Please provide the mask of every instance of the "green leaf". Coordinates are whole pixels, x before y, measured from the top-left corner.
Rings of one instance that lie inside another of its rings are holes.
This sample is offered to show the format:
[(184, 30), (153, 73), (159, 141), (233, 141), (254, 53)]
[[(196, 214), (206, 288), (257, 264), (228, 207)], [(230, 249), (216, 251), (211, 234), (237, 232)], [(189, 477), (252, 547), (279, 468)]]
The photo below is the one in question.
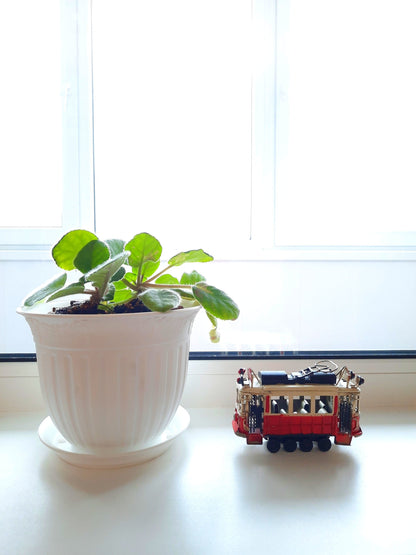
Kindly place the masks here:
[(136, 283), (137, 277), (137, 269), (131, 272), (130, 271), (125, 274), (124, 277), (124, 278), (133, 283)]
[[(125, 273), (122, 277), (122, 279), (117, 280), (113, 279), (114, 278), (119, 275), (119, 271), (112, 277), (112, 281), (115, 286), (117, 290), (126, 289), (127, 289), (131, 292), (135, 288), (137, 277), (137, 272), (129, 272)], [(131, 288), (128, 287), (130, 286), (126, 283), (128, 282), (131, 284)], [(120, 268), (123, 269), (125, 268)]]
[(189, 263), (190, 262), (194, 263), (199, 262), (208, 262), (213, 260), (213, 257), (201, 249), (196, 250), (192, 250), (183, 252), (177, 254), (168, 261), (169, 266), (179, 266), (185, 263)]
[(137, 293), (131, 289), (127, 287), (124, 281), (116, 281), (111, 283), (110, 282), (110, 286), (115, 289), (114, 290), (113, 296), (111, 300), (112, 304), (121, 304), (129, 301), (137, 296)]
[(205, 277), (200, 274), (196, 271), (195, 270), (190, 273), (183, 272), (180, 282), (181, 284), (192, 285), (193, 285), (199, 282), (205, 282)]
[(120, 267), (118, 271), (112, 276), (111, 281), (118, 281), (122, 279), (125, 275), (126, 271), (124, 267)]
[(148, 289), (139, 295), (139, 297), (145, 305), (148, 308), (153, 311), (160, 312), (166, 312), (170, 310), (179, 306), (180, 302), (180, 298), (179, 294), (171, 290), (167, 289)]
[(108, 285), (104, 295), (103, 294), (102, 301), (112, 301), (116, 290), (114, 284), (110, 282)]
[(128, 288), (124, 282), (125, 281), (119, 280), (121, 281), (114, 281), (111, 283), (115, 289), (117, 291), (125, 289), (129, 289)]
[(93, 240), (98, 240), (97, 236), (93, 233), (85, 230), (73, 230), (64, 235), (56, 245), (52, 248), (52, 255), (55, 262), (59, 267), (65, 270), (71, 270), (75, 269), (74, 260), (83, 247)]
[(176, 289), (172, 289), (177, 292), (182, 298), (183, 299), (190, 300), (192, 300), (196, 303), (194, 304), (199, 304), (196, 300), (192, 293), (191, 294), (190, 290)]
[(84, 274), (100, 265), (110, 258), (110, 252), (108, 246), (104, 242), (97, 240), (92, 240), (79, 251), (73, 262), (75, 267)]
[(106, 290), (107, 286), (110, 281), (112, 277), (120, 268), (125, 262), (127, 257), (127, 253), (123, 252), (122, 253), (113, 258), (108, 260), (99, 266), (88, 272), (85, 276), (86, 281), (91, 282), (93, 286), (97, 288), (102, 298)]
[(175, 277), (170, 274), (164, 274), (155, 280), (155, 283), (162, 284), (173, 284), (171, 285), (179, 284), (179, 280)]
[[(164, 274), (155, 280), (155, 283), (159, 284), (172, 285), (178, 285), (180, 288), (180, 285), (188, 284), (181, 281), (181, 282), (175, 277), (170, 274)], [(176, 288), (171, 288), (180, 295), (182, 299), (190, 300), (195, 301), (195, 297), (193, 295), (190, 290), (186, 290), (174, 287)]]
[(65, 285), (67, 279), (67, 275), (68, 274), (64, 273), (55, 278), (43, 285), (28, 296), (23, 302), (24, 306), (30, 307), (39, 302), (43, 300), (49, 295), (60, 289)]
[(148, 233), (141, 233), (134, 236), (133, 239), (126, 244), (125, 249), (130, 252), (129, 263), (133, 268), (138, 268), (140, 274), (143, 264), (146, 262), (157, 262), (160, 258), (162, 251), (161, 245), (157, 239)]
[(110, 239), (105, 241), (108, 247), (110, 252), (110, 256), (113, 258), (117, 255), (122, 253), (124, 250), (125, 241), (118, 239)]
[(160, 266), (160, 262), (159, 260), (156, 262), (150, 261), (144, 262), (141, 268), (141, 277), (142, 281), (144, 281), (151, 277), (156, 271), (159, 267)]
[(77, 294), (81, 294), (85, 292), (85, 288), (84, 284), (78, 282), (76, 283), (71, 284), (65, 288), (58, 291), (52, 295), (48, 298), (48, 301), (54, 300), (62, 297), (69, 296)]
[(123, 288), (125, 289), (120, 289), (115, 291), (114, 296), (112, 300), (112, 304), (123, 304), (135, 298), (137, 294), (132, 291), (132, 290), (128, 288)]
[(192, 291), (195, 297), (207, 312), (213, 316), (225, 320), (235, 320), (239, 315), (239, 309), (235, 302), (224, 292), (203, 282), (202, 282), (192, 286)]

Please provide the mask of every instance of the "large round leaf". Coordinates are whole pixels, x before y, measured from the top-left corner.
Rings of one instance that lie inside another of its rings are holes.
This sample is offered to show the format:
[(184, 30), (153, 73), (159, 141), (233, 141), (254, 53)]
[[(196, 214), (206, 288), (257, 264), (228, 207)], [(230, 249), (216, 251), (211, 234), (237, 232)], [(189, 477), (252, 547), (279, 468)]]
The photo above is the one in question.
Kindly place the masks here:
[(224, 320), (235, 320), (239, 315), (239, 309), (235, 302), (225, 293), (213, 286), (207, 285), (204, 281), (193, 286), (192, 289), (194, 296), (207, 312), (217, 318)]
[(205, 278), (201, 274), (194, 270), (190, 273), (183, 272), (180, 282), (182, 284), (186, 284), (193, 285), (199, 282), (204, 282)]
[(110, 251), (110, 254), (112, 258), (119, 254), (123, 252), (125, 243), (123, 240), (117, 239), (108, 239), (110, 240), (106, 240), (106, 245), (107, 244)]
[(168, 284), (177, 285), (179, 284), (179, 280), (175, 277), (170, 274), (164, 274), (155, 280), (155, 283), (160, 284)]
[(141, 281), (145, 281), (151, 277), (158, 269), (160, 264), (160, 260), (155, 261), (157, 262), (151, 261), (145, 261), (142, 265), (140, 269)]
[(56, 245), (52, 248), (52, 255), (55, 262), (59, 267), (65, 270), (72, 270), (76, 268), (74, 260), (80, 251), (90, 242), (98, 239), (94, 233), (84, 230), (73, 230), (64, 235)]
[(30, 307), (39, 302), (45, 299), (47, 296), (52, 294), (63, 287), (65, 284), (67, 279), (67, 275), (68, 274), (64, 273), (48, 282), (35, 291), (29, 296), (24, 300), (24, 306)]
[(179, 294), (171, 290), (165, 289), (147, 289), (144, 293), (140, 294), (139, 297), (145, 305), (148, 308), (152, 311), (161, 312), (166, 312), (179, 306), (181, 298), (180, 298)]
[(184, 252), (179, 253), (170, 259), (167, 263), (171, 266), (179, 266), (185, 263), (193, 262), (191, 263), (200, 262), (208, 262), (213, 260), (213, 257), (201, 249), (196, 250), (192, 250)]
[(92, 240), (81, 249), (74, 260), (74, 266), (84, 274), (95, 268), (110, 258), (110, 252), (108, 246), (104, 242), (97, 240)]
[(131, 289), (125, 288), (124, 289), (120, 289), (115, 291), (114, 294), (112, 301), (113, 304), (122, 304), (126, 303), (135, 298), (135, 294)]
[(85, 292), (85, 285), (82, 283), (79, 282), (71, 284), (70, 285), (62, 289), (61, 289), (52, 295), (48, 298), (48, 302), (62, 297), (75, 295), (77, 294), (81, 294)]
[(130, 252), (129, 263), (133, 268), (139, 268), (141, 274), (140, 270), (145, 262), (157, 262), (160, 258), (162, 251), (162, 246), (156, 238), (147, 233), (141, 233), (134, 236), (132, 240), (125, 245), (125, 250)]

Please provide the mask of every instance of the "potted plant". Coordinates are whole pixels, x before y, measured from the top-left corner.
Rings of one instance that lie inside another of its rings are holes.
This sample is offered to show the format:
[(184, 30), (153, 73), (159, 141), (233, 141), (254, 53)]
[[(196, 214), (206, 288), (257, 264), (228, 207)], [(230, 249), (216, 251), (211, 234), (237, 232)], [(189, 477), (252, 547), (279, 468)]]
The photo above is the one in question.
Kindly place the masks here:
[[(189, 423), (180, 406), (187, 370), (190, 334), (193, 320), (201, 308), (205, 311), (211, 324), (210, 336), (212, 341), (218, 341), (217, 319), (235, 320), (239, 314), (238, 306), (226, 293), (206, 283), (204, 277), (195, 270), (175, 278), (170, 271), (186, 263), (206, 263), (214, 258), (201, 249), (181, 252), (170, 258), (164, 267), (160, 268), (162, 248), (158, 240), (148, 233), (137, 234), (127, 243), (118, 239), (102, 241), (93, 233), (85, 230), (73, 230), (63, 236), (52, 250), (53, 260), (64, 272), (30, 294), (18, 310), (29, 324), (35, 341), (41, 388), (50, 416), (40, 427), (41, 439), (68, 461), (83, 465), (106, 466), (135, 463), (158, 454), (168, 445), (166, 429), (173, 425), (172, 437)], [(178, 425), (172, 424), (181, 409), (183, 419)]]

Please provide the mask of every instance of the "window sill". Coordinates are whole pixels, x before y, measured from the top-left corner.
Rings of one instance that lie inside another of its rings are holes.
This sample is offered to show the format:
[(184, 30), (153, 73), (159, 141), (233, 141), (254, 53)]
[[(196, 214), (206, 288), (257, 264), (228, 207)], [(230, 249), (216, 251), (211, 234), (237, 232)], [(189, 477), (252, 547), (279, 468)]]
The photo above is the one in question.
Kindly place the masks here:
[[(414, 470), (415, 429), (410, 424), (415, 419), (415, 412), (396, 411), (362, 412), (363, 437), (355, 438), (350, 447), (334, 446), (327, 454), (319, 451), (270, 454), (264, 446), (249, 446), (233, 433), (231, 426), (232, 408), (224, 409), (190, 409), (191, 423), (189, 429), (176, 440), (165, 454), (145, 464), (114, 470), (96, 470), (77, 468), (62, 461), (38, 440), (36, 431), (45, 414), (40, 413), (0, 415), (1, 475), (7, 477), (0, 488), (2, 501), (0, 547), (1, 553), (29, 553), (33, 555), (48, 553), (97, 553), (109, 555), (119, 551), (128, 554), (137, 553), (137, 541), (140, 537), (140, 552), (144, 554), (193, 554), (270, 552), (271, 536), (263, 531), (275, 529), (277, 515), (279, 520), (279, 551), (305, 553), (324, 543), (326, 552), (341, 555), (373, 553), (388, 555), (395, 553), (415, 553), (414, 515), (408, 504), (414, 490), (408, 481)], [(348, 531), (345, 542), (339, 539), (343, 526)]]

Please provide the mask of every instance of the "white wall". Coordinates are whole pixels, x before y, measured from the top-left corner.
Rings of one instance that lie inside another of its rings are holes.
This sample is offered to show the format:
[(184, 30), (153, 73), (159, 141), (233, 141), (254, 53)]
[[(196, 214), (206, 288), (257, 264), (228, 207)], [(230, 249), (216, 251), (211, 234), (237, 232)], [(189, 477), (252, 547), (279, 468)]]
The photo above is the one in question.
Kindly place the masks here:
[[(223, 350), (354, 350), (411, 350), (416, 348), (416, 326), (413, 321), (416, 308), (416, 261), (268, 261), (264, 262), (219, 262), (204, 270), (206, 277), (212, 276), (212, 281), (231, 293), (240, 306), (241, 314), (237, 321), (226, 325), (221, 324), (223, 343), (213, 349)], [(196, 322), (192, 344), (193, 350), (203, 350), (211, 348), (205, 339), (206, 322), (201, 314)]]
[[(208, 281), (228, 292), (239, 304), (242, 313), (236, 322), (220, 323), (222, 341), (218, 344), (211, 344), (208, 339), (209, 323), (202, 312), (197, 318), (190, 348), (197, 351), (216, 350), (248, 351), (257, 350), (416, 350), (416, 327), (414, 320), (416, 305), (416, 261), (305, 261), (288, 261), (216, 262), (198, 266)], [(54, 265), (47, 261), (24, 261), (0, 260), (0, 352), (35, 352), (29, 329), (23, 319), (14, 311), (26, 293), (56, 273)]]
[[(189, 361), (189, 372), (184, 392), (182, 403), (186, 408), (198, 408), (227, 407), (230, 411), (230, 422), (234, 409), (237, 372), (240, 367), (250, 367), (256, 371), (269, 369), (291, 371), (300, 370), (313, 364), (313, 360), (285, 360), (281, 361), (265, 360), (250, 361), (246, 360), (229, 360), (227, 361)], [(366, 380), (362, 387), (361, 406), (363, 411), (375, 408), (393, 408), (400, 410), (416, 406), (416, 359), (400, 359), (369, 360), (336, 360), (339, 366), (346, 365), (351, 370), (363, 376)], [(0, 363), (0, 411), (47, 411), (41, 396), (37, 367), (36, 363)]]

